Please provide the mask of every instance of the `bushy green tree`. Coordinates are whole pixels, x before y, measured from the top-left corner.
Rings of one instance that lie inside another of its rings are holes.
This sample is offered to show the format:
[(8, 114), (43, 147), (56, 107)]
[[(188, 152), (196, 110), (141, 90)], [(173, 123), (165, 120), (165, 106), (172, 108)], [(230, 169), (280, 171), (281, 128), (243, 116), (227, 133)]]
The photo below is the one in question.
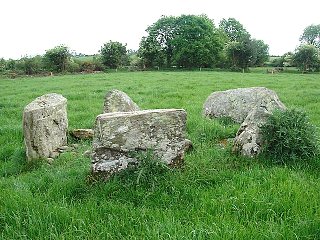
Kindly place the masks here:
[(293, 57), (293, 61), (298, 68), (303, 72), (307, 72), (312, 71), (319, 70), (320, 62), (319, 56), (320, 58), (319, 50), (314, 45), (310, 44), (305, 44), (303, 45), (302, 45), (297, 48)]
[(248, 32), (240, 22), (233, 18), (227, 19), (222, 19), (219, 25), (219, 29), (224, 33), (228, 40), (224, 50), (225, 52), (226, 61), (225, 65), (233, 70), (246, 70), (250, 66), (260, 66), (264, 64), (268, 60), (269, 56), (269, 46), (262, 41), (263, 40), (252, 39), (250, 34)]
[(302, 35), (300, 37), (300, 41), (304, 44), (311, 44), (317, 47), (318, 48), (320, 48), (320, 24), (318, 25), (311, 25), (305, 28)]
[(104, 65), (105, 66), (109, 68), (114, 69), (127, 65), (129, 61), (128, 59), (126, 46), (119, 42), (109, 41), (102, 46), (100, 52), (101, 56), (101, 60)]
[(167, 65), (165, 66), (170, 67), (172, 63), (174, 45), (173, 47), (173, 41), (177, 34), (178, 25), (177, 24), (177, 17), (169, 17), (163, 16), (156, 22), (151, 25), (147, 29), (148, 36), (142, 39), (140, 46), (140, 54), (145, 60), (147, 66), (155, 66), (155, 65), (159, 66)]
[(203, 15), (199, 16), (189, 15), (183, 15), (177, 19), (178, 30), (177, 34), (173, 41), (174, 65), (180, 66), (188, 68), (195, 67), (211, 67), (215, 65), (220, 61), (224, 43), (223, 41), (223, 37), (219, 35), (220, 33), (215, 27), (213, 22), (207, 16)]
[(164, 16), (149, 27), (147, 29), (148, 36), (143, 38), (140, 43), (139, 54), (147, 67), (162, 66), (170, 67), (176, 65), (184, 67), (202, 67), (211, 66), (216, 63), (220, 56), (223, 48), (223, 38), (210, 19), (204, 15), (199, 16), (193, 15), (184, 15), (177, 17), (168, 17)]
[(38, 55), (34, 57), (26, 56), (25, 56), (20, 59), (15, 61), (15, 69), (14, 69), (17, 74), (23, 74), (32, 75), (37, 74), (43, 71), (43, 60), (42, 56)]
[(250, 65), (252, 59), (253, 51), (250, 40), (245, 41), (240, 42), (236, 41), (233, 41), (229, 42), (226, 46), (226, 50), (227, 60), (229, 61), (230, 67), (231, 69), (236, 71), (241, 70), (246, 70)]
[(252, 39), (251, 41), (252, 53), (251, 66), (262, 66), (269, 58), (269, 46), (266, 44), (261, 40)]
[(148, 36), (150, 37), (143, 37), (140, 43), (138, 55), (140, 58), (141, 56), (144, 66), (148, 68), (156, 66), (161, 67), (165, 65), (169, 66), (166, 63), (165, 51), (161, 48), (161, 45), (157, 42), (155, 38)]
[(219, 24), (219, 28), (225, 33), (228, 38), (230, 42), (236, 41), (237, 42), (241, 42), (245, 39), (250, 39), (250, 35), (240, 22), (238, 21), (234, 18), (230, 18), (226, 19), (222, 19)]
[(5, 71), (6, 67), (6, 60), (4, 58), (0, 58), (0, 72), (1, 72)]
[(46, 66), (47, 70), (57, 72), (61, 72), (65, 71), (68, 63), (70, 61), (71, 55), (69, 50), (68, 47), (67, 47), (63, 45), (60, 45), (48, 50), (46, 50), (46, 52), (43, 58), (44, 58), (45, 68)]
[(12, 71), (16, 69), (16, 60), (10, 59), (6, 61), (6, 68), (7, 70), (11, 70)]

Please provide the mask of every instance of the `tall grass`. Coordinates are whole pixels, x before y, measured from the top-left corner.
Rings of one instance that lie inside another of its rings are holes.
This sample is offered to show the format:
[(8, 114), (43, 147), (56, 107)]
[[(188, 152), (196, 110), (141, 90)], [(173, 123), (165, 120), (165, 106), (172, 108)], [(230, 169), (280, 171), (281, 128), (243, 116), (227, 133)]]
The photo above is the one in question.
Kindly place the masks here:
[[(305, 162), (279, 166), (262, 159), (249, 159), (237, 157), (231, 153), (229, 145), (220, 144), (226, 139), (234, 136), (239, 126), (226, 121), (208, 120), (201, 116), (203, 102), (211, 92), (241, 87), (264, 86), (275, 90), (283, 102), (289, 107), (304, 109), (313, 124), (320, 127), (320, 86), (319, 75), (281, 74), (270, 75), (259, 73), (186, 72), (137, 72), (133, 73), (116, 73), (62, 76), (41, 78), (24, 78), (12, 80), (0, 79), (0, 239), (264, 239), (320, 239), (320, 168), (319, 159), (309, 159)], [(111, 178), (109, 182), (92, 181), (90, 177), (90, 159), (82, 155), (91, 145), (90, 141), (79, 142), (76, 151), (64, 153), (51, 164), (45, 161), (41, 162), (26, 163), (24, 150), (21, 119), (24, 106), (38, 96), (51, 92), (60, 93), (68, 99), (69, 129), (78, 128), (89, 128), (93, 126), (95, 116), (102, 112), (105, 91), (116, 88), (126, 92), (142, 109), (157, 108), (185, 108), (188, 113), (187, 130), (188, 138), (192, 140), (194, 147), (186, 156), (183, 168), (164, 171), (161, 176), (152, 180), (155, 184), (141, 184), (141, 180), (127, 181), (120, 177)]]

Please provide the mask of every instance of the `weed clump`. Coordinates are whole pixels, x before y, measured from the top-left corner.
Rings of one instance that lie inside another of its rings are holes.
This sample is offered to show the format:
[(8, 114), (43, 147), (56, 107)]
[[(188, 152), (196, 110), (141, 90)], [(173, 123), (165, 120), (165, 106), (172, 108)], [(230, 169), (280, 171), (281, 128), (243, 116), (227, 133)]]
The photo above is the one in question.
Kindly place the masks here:
[(319, 154), (317, 128), (309, 122), (309, 119), (305, 112), (295, 109), (290, 109), (285, 111), (276, 110), (267, 120), (265, 124), (261, 128), (262, 136), (264, 144), (262, 151), (263, 155), (275, 161), (284, 163), (298, 159), (309, 159)]
[(141, 152), (134, 154), (134, 158), (138, 159), (137, 163), (131, 165), (126, 169), (122, 171), (117, 174), (121, 181), (127, 184), (131, 185), (149, 187), (154, 188), (158, 184), (165, 178), (165, 174), (170, 170), (170, 167), (158, 159), (151, 150), (145, 152)]

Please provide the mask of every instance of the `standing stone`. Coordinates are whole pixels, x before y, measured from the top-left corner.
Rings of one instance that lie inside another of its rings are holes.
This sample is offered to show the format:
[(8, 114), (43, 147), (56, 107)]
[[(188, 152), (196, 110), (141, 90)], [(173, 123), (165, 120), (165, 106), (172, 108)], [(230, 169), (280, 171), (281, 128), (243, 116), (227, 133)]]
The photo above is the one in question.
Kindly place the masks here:
[(234, 140), (233, 147), (233, 151), (247, 157), (253, 157), (259, 154), (261, 150), (262, 145), (263, 145), (261, 132), (260, 127), (265, 123), (267, 118), (273, 113), (264, 108), (256, 108), (250, 113), (241, 125), (238, 131)]
[(153, 150), (155, 156), (168, 165), (175, 165), (183, 161), (184, 153), (192, 143), (186, 137), (186, 112), (182, 109), (162, 109), (160, 110), (148, 110), (132, 112), (119, 112), (103, 114), (97, 116), (95, 124), (93, 143), (92, 164), (92, 171), (95, 173), (103, 172), (108, 176), (123, 169), (127, 168), (128, 164), (138, 162), (131, 153), (139, 151), (145, 151), (149, 149)]
[[(268, 118), (274, 112), (275, 108), (270, 108), (268, 109), (264, 107), (259, 107), (251, 111), (247, 117), (241, 125), (238, 131), (234, 140), (233, 147), (233, 151), (247, 157), (254, 157), (258, 155), (261, 151), (263, 146), (263, 138), (261, 132), (261, 126), (265, 124)], [(285, 108), (278, 108), (277, 109), (281, 110), (285, 110)]]
[(203, 114), (208, 117), (213, 118), (225, 117), (229, 117), (235, 121), (235, 122), (242, 123), (244, 120), (252, 110), (258, 107), (262, 107), (267, 109), (271, 109), (275, 108), (284, 109), (285, 107), (278, 97), (276, 93), (269, 89), (262, 87), (251, 87), (253, 88), (248, 88), (230, 89), (232, 90), (214, 92), (209, 96), (204, 104), (203, 109)]
[(104, 102), (104, 106), (103, 113), (118, 112), (126, 112), (139, 111), (140, 109), (137, 104), (133, 102), (131, 98), (125, 93), (121, 91), (114, 89), (113, 89), (106, 94)]
[(23, 114), (23, 123), (24, 141), (26, 149), (26, 155), (28, 160), (43, 158), (55, 158), (59, 153), (59, 147), (66, 145), (67, 141), (67, 130), (68, 126), (67, 111), (67, 99), (61, 95), (53, 93), (47, 94), (37, 98), (25, 107)]

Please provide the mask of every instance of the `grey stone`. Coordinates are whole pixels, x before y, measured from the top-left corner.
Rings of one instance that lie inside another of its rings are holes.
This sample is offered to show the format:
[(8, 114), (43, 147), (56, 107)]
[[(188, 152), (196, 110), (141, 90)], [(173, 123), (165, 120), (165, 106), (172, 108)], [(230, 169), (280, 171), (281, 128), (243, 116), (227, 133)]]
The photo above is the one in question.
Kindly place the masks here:
[(104, 104), (103, 113), (118, 112), (124, 112), (139, 111), (140, 109), (136, 103), (132, 101), (132, 99), (125, 93), (121, 91), (114, 89), (107, 93), (105, 97)]
[(145, 151), (149, 149), (153, 150), (155, 156), (168, 165), (177, 165), (183, 161), (185, 151), (191, 146), (191, 142), (186, 139), (186, 112), (182, 109), (162, 109), (158, 110), (148, 110), (132, 112), (121, 112), (102, 114), (96, 117), (93, 142), (92, 163), (92, 171), (95, 173), (103, 172), (110, 175), (123, 169), (127, 168), (129, 164), (137, 162), (136, 158), (132, 156), (132, 152)]
[(262, 107), (258, 107), (253, 110), (247, 117), (241, 125), (238, 131), (234, 140), (233, 147), (233, 151), (247, 157), (255, 157), (260, 153), (263, 146), (263, 140), (261, 132), (261, 126), (266, 123), (267, 118), (272, 114), (274, 108), (269, 109)]
[(262, 87), (253, 87), (251, 88), (241, 88), (224, 91), (213, 92), (207, 99), (204, 104), (203, 109), (203, 114), (208, 117), (213, 118), (225, 117), (229, 117), (235, 121), (235, 122), (242, 123), (244, 120), (253, 109), (260, 107), (268, 109), (278, 108), (281, 109), (285, 109), (285, 107), (278, 97), (276, 93), (269, 89)]
[(24, 141), (26, 149), (27, 160), (43, 158), (53, 158), (59, 155), (58, 148), (67, 144), (67, 130), (68, 126), (67, 111), (67, 99), (61, 95), (53, 93), (47, 94), (37, 98), (25, 107), (23, 114), (23, 123)]

